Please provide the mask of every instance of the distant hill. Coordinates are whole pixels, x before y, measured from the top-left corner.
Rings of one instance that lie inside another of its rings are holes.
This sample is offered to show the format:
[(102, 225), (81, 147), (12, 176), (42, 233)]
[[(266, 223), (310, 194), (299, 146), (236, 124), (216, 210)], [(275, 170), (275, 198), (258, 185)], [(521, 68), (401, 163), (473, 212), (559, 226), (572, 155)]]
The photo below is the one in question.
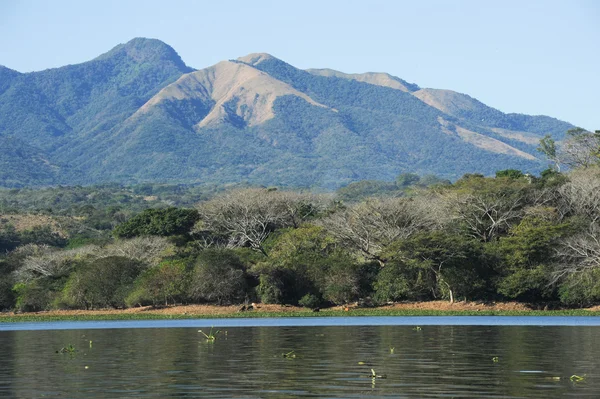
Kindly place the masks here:
[(434, 174), (452, 180), (466, 173), (491, 174), (499, 169), (514, 168), (537, 173), (546, 166), (535, 149), (540, 138), (547, 133), (560, 140), (572, 125), (550, 117), (502, 113), (466, 95), (447, 90), (425, 89), (385, 73), (348, 74), (327, 69), (300, 70), (268, 54), (252, 54), (199, 70), (190, 69), (171, 47), (158, 40), (137, 38), (85, 63), (25, 74), (0, 66), (0, 185), (9, 187), (66, 184), (165, 182), (180, 183), (239, 183), (307, 187), (336, 188), (358, 180), (391, 180), (400, 173)]

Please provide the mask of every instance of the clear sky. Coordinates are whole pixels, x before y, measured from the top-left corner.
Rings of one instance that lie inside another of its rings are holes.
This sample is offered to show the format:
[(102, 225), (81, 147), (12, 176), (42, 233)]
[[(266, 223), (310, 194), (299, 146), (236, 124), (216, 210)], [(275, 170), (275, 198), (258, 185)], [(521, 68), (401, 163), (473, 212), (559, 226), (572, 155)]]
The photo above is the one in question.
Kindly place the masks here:
[(371, 71), (387, 72), (423, 87), (444, 88), (468, 94), (501, 111), (549, 115), (591, 130), (600, 129), (600, 0), (437, 0), (404, 1), (398, 0), (174, 0), (168, 1), (142, 0), (0, 0), (0, 64), (22, 72), (34, 71), (87, 61), (134, 37), (157, 38), (172, 46), (188, 65), (199, 69), (253, 52), (267, 52), (299, 68), (330, 68), (351, 73)]

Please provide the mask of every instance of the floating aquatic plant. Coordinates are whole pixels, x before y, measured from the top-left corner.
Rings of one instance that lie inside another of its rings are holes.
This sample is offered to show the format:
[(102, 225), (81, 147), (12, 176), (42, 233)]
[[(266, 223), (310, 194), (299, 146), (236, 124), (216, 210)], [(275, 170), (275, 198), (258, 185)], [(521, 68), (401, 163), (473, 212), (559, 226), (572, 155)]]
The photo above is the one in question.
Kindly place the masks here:
[(217, 330), (217, 331), (213, 333), (213, 326), (211, 326), (211, 329), (209, 333), (207, 334), (201, 330), (198, 330), (199, 333), (202, 333), (208, 342), (214, 342), (216, 338), (216, 336), (220, 331), (221, 330)]
[(65, 347), (64, 347), (59, 350), (55, 352), (57, 353), (64, 353), (73, 354), (77, 351), (73, 345), (71, 344), (70, 344)]
[(492, 361), (495, 363), (499, 362), (499, 357), (496, 356), (492, 358)]
[(371, 369), (371, 373), (370, 377), (374, 379), (378, 378), (383, 379), (387, 377), (386, 375), (380, 375), (376, 374), (376, 373), (374, 369)]
[(574, 374), (574, 375), (571, 376), (570, 379), (572, 382), (581, 382), (585, 380), (586, 375), (580, 376)]

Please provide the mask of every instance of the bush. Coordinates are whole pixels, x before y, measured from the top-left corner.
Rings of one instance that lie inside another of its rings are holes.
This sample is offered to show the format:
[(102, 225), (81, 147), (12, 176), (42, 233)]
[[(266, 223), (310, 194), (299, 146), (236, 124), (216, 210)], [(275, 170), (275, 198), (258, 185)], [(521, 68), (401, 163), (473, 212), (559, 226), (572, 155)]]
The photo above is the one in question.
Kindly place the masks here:
[(334, 253), (328, 258), (326, 263), (327, 269), (323, 285), (321, 289), (324, 299), (335, 304), (344, 304), (357, 299), (360, 291), (360, 282), (359, 269), (357, 265), (353, 264), (349, 258), (339, 253)]
[(136, 279), (135, 286), (133, 290), (126, 299), (127, 306), (142, 305), (150, 304), (157, 305), (161, 303), (167, 305), (169, 302), (174, 303), (183, 299), (186, 291), (188, 276), (185, 263), (182, 261), (166, 261), (157, 266), (147, 270)]
[(378, 303), (384, 303), (392, 301), (397, 301), (405, 298), (409, 295), (411, 291), (409, 283), (403, 271), (404, 265), (398, 262), (389, 262), (379, 273), (374, 284), (375, 293), (374, 296), (374, 300)]
[(63, 290), (62, 297), (62, 302), (69, 307), (90, 309), (107, 307), (120, 308), (125, 307), (125, 299), (133, 287), (133, 282), (145, 266), (137, 261), (124, 257), (112, 256), (104, 258), (100, 258), (84, 264), (71, 274)]
[(14, 308), (15, 304), (15, 300), (14, 293), (12, 290), (12, 286), (13, 284), (12, 279), (8, 276), (4, 275), (0, 275), (0, 311)]
[(207, 249), (200, 253), (197, 258), (194, 268), (190, 290), (191, 297), (196, 300), (203, 301), (216, 302), (219, 304), (230, 303), (243, 300), (247, 292), (247, 283), (246, 279), (245, 268), (238, 256), (233, 251), (225, 249)]
[(277, 274), (273, 273), (267, 274), (261, 274), (259, 278), (259, 284), (256, 289), (256, 292), (261, 302), (267, 304), (279, 304), (283, 303), (283, 296), (284, 284), (281, 278)]
[(298, 302), (298, 304), (303, 307), (312, 308), (314, 308), (319, 307), (322, 301), (315, 295), (313, 294), (305, 294)]
[(59, 295), (59, 292), (52, 289), (52, 285), (50, 281), (40, 279), (27, 283), (18, 283), (12, 288), (16, 298), (15, 309), (22, 312), (30, 312), (47, 310), (51, 309), (53, 303)]

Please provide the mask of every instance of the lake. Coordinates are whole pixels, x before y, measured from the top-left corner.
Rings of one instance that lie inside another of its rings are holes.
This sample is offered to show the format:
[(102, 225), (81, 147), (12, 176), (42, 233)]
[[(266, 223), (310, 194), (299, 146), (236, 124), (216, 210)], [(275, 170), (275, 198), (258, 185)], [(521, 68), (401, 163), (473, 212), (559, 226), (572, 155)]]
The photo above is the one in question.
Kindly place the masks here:
[[(597, 338), (600, 318), (574, 317), (356, 317), (352, 318), (310, 318), (242, 319), (27, 323), (0, 323), (0, 398), (124, 398), (139, 397), (178, 398), (210, 397), (215, 398), (279, 398), (302, 397), (351, 398), (368, 397), (423, 398), (509, 398), (600, 397), (599, 371), (600, 347)], [(211, 324), (220, 330), (213, 342), (206, 340), (199, 330), (209, 333)], [(72, 353), (55, 353), (71, 344), (77, 350)], [(583, 376), (583, 381), (571, 381), (571, 375)]]

